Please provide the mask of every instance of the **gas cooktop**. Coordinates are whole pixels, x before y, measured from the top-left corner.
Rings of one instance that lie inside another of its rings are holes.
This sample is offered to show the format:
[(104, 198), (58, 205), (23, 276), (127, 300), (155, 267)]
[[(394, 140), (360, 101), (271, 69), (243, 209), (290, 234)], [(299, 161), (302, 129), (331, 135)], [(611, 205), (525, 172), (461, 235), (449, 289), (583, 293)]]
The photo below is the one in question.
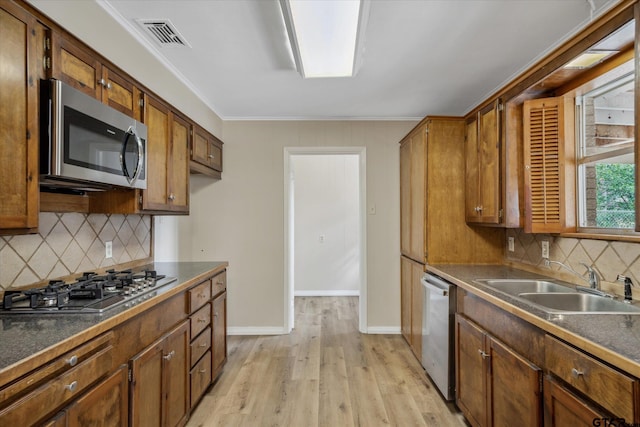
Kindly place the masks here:
[(146, 270), (134, 273), (130, 270), (117, 271), (109, 270), (103, 275), (99, 275), (93, 272), (84, 273), (70, 284), (60, 280), (51, 280), (47, 286), (39, 288), (5, 291), (0, 314), (59, 313), (101, 313), (109, 309), (124, 305), (132, 306), (156, 295), (158, 288), (174, 282), (176, 278), (158, 275), (155, 270)]

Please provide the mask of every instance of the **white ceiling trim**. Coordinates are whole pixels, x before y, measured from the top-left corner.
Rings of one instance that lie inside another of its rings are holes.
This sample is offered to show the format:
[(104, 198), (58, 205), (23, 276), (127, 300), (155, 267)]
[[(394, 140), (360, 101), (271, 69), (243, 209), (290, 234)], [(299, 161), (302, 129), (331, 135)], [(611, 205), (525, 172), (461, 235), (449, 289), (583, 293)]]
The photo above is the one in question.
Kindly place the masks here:
[(390, 122), (399, 121), (420, 121), (425, 117), (355, 117), (333, 116), (320, 116), (322, 117), (314, 116), (295, 116), (289, 117), (277, 116), (273, 117), (267, 116), (259, 117), (261, 116), (237, 117), (236, 116), (224, 120), (229, 122), (236, 121), (386, 121)]
[(121, 14), (112, 6), (108, 0), (96, 0), (97, 4), (105, 10), (110, 15), (130, 34), (159, 61), (182, 83), (199, 99), (221, 119), (228, 120), (219, 113), (215, 106), (211, 104), (208, 100), (201, 95), (201, 91), (165, 57), (154, 43), (150, 41), (139, 27), (131, 22)]

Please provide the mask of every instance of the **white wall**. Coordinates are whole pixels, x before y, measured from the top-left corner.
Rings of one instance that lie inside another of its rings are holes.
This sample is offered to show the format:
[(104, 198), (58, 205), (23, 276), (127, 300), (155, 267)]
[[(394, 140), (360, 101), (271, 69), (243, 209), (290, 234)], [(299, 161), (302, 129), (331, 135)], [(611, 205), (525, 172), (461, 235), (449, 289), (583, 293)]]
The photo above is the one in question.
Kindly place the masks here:
[(360, 227), (359, 210), (359, 156), (344, 154), (342, 155), (293, 155), (290, 162), (294, 178), (294, 204), (295, 208), (294, 221), (294, 257), (295, 261), (294, 282), (296, 295), (357, 295), (359, 291), (360, 277), (359, 231)]
[(191, 176), (191, 216), (177, 218), (179, 229), (179, 254), (181, 260), (228, 260), (228, 319), (231, 333), (278, 333), (283, 330), (285, 309), (284, 304), (284, 147), (308, 146), (365, 146), (367, 151), (367, 200), (369, 205), (376, 204), (376, 214), (367, 216), (368, 330), (374, 332), (399, 331), (400, 320), (399, 271), (399, 141), (416, 123), (412, 122), (304, 122), (231, 121), (224, 123), (224, 170), (221, 182), (213, 183), (207, 178)]

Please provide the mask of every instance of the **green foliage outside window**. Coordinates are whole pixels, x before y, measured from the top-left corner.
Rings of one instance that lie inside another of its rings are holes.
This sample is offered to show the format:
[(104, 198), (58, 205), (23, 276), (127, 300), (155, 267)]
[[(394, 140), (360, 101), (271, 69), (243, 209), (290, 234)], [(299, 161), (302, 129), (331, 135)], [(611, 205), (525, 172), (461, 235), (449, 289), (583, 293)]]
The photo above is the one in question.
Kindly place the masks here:
[(598, 227), (609, 228), (634, 228), (635, 224), (635, 169), (633, 164), (596, 164), (597, 189), (596, 198), (597, 205), (596, 222)]

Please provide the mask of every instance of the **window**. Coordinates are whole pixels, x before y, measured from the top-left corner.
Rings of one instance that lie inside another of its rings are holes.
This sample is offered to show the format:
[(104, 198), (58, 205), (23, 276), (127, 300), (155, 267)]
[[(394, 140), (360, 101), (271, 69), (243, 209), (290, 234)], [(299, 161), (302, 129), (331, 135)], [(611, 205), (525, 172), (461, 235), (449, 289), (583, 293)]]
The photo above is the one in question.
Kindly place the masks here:
[(577, 155), (578, 177), (578, 210), (579, 224), (580, 228), (615, 230), (634, 230), (635, 226), (634, 106), (634, 75), (630, 73), (576, 98), (578, 129), (579, 134)]

